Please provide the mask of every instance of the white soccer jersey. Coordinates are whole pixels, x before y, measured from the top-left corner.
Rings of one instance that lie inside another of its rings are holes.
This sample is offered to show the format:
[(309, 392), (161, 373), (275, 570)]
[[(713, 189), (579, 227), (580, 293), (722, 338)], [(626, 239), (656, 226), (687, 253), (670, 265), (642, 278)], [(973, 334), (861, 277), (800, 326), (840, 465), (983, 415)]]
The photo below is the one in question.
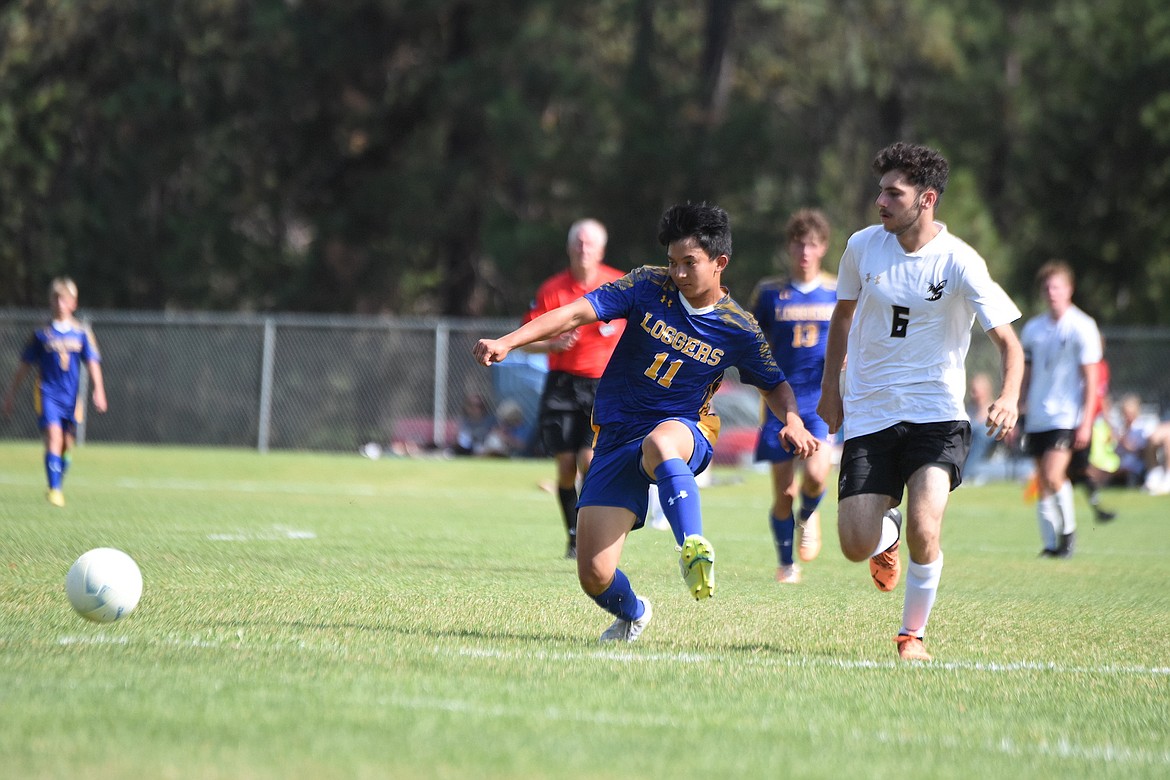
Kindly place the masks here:
[(1075, 429), (1081, 421), (1084, 397), (1084, 381), (1082, 366), (1098, 363), (1102, 358), (1101, 337), (1095, 321), (1074, 304), (1056, 321), (1047, 313), (1034, 317), (1027, 322), (1021, 332), (1021, 339), (1030, 373), (1025, 421), (1025, 432)]
[(901, 422), (922, 423), (967, 420), (964, 399), (966, 382), (965, 361), (970, 343), (972, 323), (977, 316), (984, 331), (1018, 320), (1022, 313), (989, 274), (984, 260), (977, 252), (936, 222), (941, 231), (919, 251), (907, 255), (895, 236), (876, 224), (850, 236), (838, 273), (838, 299), (858, 301), (848, 339), (844, 393), (844, 435), (846, 439), (879, 431)]

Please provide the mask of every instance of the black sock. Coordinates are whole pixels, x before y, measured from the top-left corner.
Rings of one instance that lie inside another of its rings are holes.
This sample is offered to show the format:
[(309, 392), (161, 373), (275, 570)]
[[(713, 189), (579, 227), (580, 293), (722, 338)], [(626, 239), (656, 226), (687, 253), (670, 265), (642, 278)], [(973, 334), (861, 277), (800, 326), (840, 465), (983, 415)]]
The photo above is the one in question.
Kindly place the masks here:
[(576, 537), (577, 515), (577, 511), (576, 506), (578, 498), (577, 490), (574, 486), (569, 488), (558, 488), (558, 496), (561, 506), (565, 524), (568, 533), (570, 546), (575, 546)]

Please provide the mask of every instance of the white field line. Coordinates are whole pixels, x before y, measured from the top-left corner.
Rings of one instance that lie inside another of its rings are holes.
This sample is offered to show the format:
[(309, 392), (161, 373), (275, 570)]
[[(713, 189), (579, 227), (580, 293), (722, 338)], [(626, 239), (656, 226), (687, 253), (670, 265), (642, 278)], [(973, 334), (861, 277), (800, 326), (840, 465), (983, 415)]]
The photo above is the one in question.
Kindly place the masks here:
[[(877, 669), (892, 669), (905, 665), (898, 662), (837, 659), (818, 657), (789, 658), (752, 656), (743, 658), (695, 653), (639, 653), (610, 650), (580, 651), (504, 651), (480, 647), (470, 647), (447, 650), (436, 647), (434, 653), (496, 659), (571, 661), (607, 660), (621, 663), (670, 662), (684, 664), (738, 664), (771, 668), (830, 668), (848, 670)], [(1170, 667), (1067, 666), (1046, 662), (991, 663), (985, 662), (941, 662), (937, 661), (914, 665), (924, 673), (943, 671), (1002, 673), (1035, 672), (1076, 675), (1170, 677)]]
[(243, 542), (256, 541), (305, 540), (318, 538), (316, 533), (312, 531), (295, 529), (284, 526), (272, 526), (270, 530), (251, 532), (242, 531), (233, 533), (212, 533), (207, 535), (207, 539), (214, 541)]
[[(431, 484), (401, 485), (387, 486), (372, 484), (296, 483), (257, 481), (213, 480), (198, 480), (178, 478), (160, 478), (144, 479), (124, 477), (105, 482), (76, 476), (68, 481), (72, 485), (93, 488), (113, 486), (120, 489), (160, 491), (165, 490), (192, 492), (224, 492), (250, 494), (280, 494), (355, 497), (400, 497), (404, 495), (450, 499), (468, 499), (470, 494), (465, 490), (439, 488)], [(0, 474), (0, 485), (43, 488), (43, 479)], [(516, 500), (547, 501), (547, 494), (534, 487), (517, 494)]]
[[(745, 656), (681, 652), (677, 653), (632, 652), (608, 649), (583, 651), (503, 650), (479, 646), (434, 646), (432, 655), (475, 659), (570, 662), (663, 663), (717, 665), (736, 665), (769, 668), (828, 668), (842, 670), (890, 670), (907, 666), (901, 662), (817, 657)], [(1035, 673), (1108, 677), (1119, 676), (1162, 678), (1170, 677), (1170, 667), (1112, 666), (1081, 666), (1031, 661), (1003, 663), (968, 661), (932, 661), (908, 666), (923, 673), (972, 672), (999, 674), (1020, 674)], [(230, 640), (218, 639), (161, 637), (154, 639), (139, 639), (134, 642), (181, 647), (217, 648), (224, 647), (239, 649), (267, 644), (247, 640), (242, 631)], [(60, 645), (130, 644), (128, 637), (98, 633), (91, 635), (66, 635), (57, 639)], [(316, 650), (336, 654), (345, 648), (338, 644), (317, 647), (299, 640), (287, 646), (303, 650)], [(0, 637), (0, 642), (12, 640)]]
[[(538, 660), (591, 662), (709, 664), (715, 663), (794, 668), (823, 667), (852, 670), (891, 670), (901, 665), (895, 662), (814, 658), (734, 658), (698, 653), (638, 653), (601, 649), (590, 651), (505, 651), (473, 646), (435, 647), (431, 651), (437, 656), (528, 661)], [(1170, 767), (1170, 752), (1113, 744), (1085, 745), (1066, 740), (1023, 742), (1009, 735), (983, 742), (982, 749), (990, 753), (1114, 764)], [(1051, 673), (1108, 676), (1123, 675), (1161, 677), (1170, 675), (1170, 667), (1084, 667), (1030, 662), (999, 664), (976, 662), (932, 662), (915, 666), (923, 672)], [(477, 717), (511, 717), (527, 719), (535, 713), (532, 709), (464, 699), (392, 696), (383, 700), (386, 704), (408, 710), (449, 712)], [(548, 706), (539, 712), (542, 719), (627, 727), (650, 726), (675, 729), (688, 725), (674, 716), (612, 712), (589, 712)], [(854, 730), (846, 736), (857, 744), (883, 743), (907, 747), (933, 747), (939, 740), (926, 735)], [(200, 649), (240, 649), (251, 644), (240, 630), (232, 639), (177, 638), (171, 637), (148, 640), (144, 643)], [(130, 637), (101, 634), (62, 636), (57, 640), (60, 646), (87, 645), (131, 645)], [(791, 723), (764, 721), (738, 724), (737, 728), (769, 733), (791, 730)], [(335, 644), (316, 648), (302, 641), (287, 643), (289, 649), (321, 651), (344, 656), (345, 646)], [(943, 746), (971, 749), (970, 741), (942, 737)], [(811, 723), (807, 727), (811, 738), (831, 737)]]
[[(901, 662), (818, 657), (746, 656), (687, 652), (669, 653), (635, 652), (607, 648), (581, 651), (521, 650), (503, 650), (480, 646), (434, 646), (431, 654), (438, 656), (499, 660), (572, 662), (661, 663), (752, 666), (767, 668), (827, 668), (843, 670), (889, 670), (908, 666)], [(1081, 666), (1029, 661), (1004, 663), (969, 661), (933, 661), (908, 665), (922, 673), (957, 672), (974, 672), (998, 674), (1033, 673), (1111, 677), (1116, 676), (1150, 677), (1156, 679), (1170, 677), (1170, 667), (1114, 666)], [(163, 637), (134, 639), (135, 643), (188, 647), (241, 649), (246, 646), (262, 646), (274, 644), (252, 641), (241, 631), (229, 639), (193, 637), (189, 638)], [(96, 633), (88, 635), (64, 635), (57, 640), (60, 645), (130, 644), (129, 637)], [(336, 643), (318, 646), (298, 640), (294, 643), (276, 643), (303, 650), (317, 650), (331, 654), (344, 653), (344, 645)], [(13, 640), (0, 636), (0, 642)]]

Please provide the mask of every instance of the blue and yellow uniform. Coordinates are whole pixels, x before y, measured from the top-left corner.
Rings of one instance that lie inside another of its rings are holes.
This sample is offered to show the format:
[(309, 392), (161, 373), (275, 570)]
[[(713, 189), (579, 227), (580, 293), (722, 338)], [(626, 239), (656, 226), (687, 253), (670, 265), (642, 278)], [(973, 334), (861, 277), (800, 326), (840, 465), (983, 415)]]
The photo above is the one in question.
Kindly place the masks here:
[[(754, 294), (751, 309), (796, 397), (799, 413), (806, 428), (819, 439), (828, 440), (828, 426), (816, 413), (823, 371), (829, 324), (836, 301), (836, 279), (822, 273), (814, 285), (797, 285), (786, 277), (761, 281)], [(763, 406), (763, 419), (757, 444), (756, 459), (762, 461), (783, 462), (795, 456), (780, 445), (779, 435), (782, 425), (768, 407)]]
[(639, 528), (646, 515), (650, 478), (640, 468), (642, 439), (664, 420), (676, 419), (688, 425), (695, 435), (695, 451), (688, 465), (696, 475), (708, 465), (719, 430), (718, 417), (712, 412), (711, 401), (728, 367), (736, 367), (742, 381), (768, 391), (785, 380), (755, 319), (726, 293), (716, 305), (695, 311), (678, 291), (665, 267), (644, 266), (585, 295), (601, 320), (626, 319), (626, 328), (599, 382), (593, 413), (595, 454), (583, 486), (579, 506), (623, 506), (634, 513)]
[(76, 412), (80, 380), (80, 366), (91, 360), (100, 362), (100, 354), (92, 333), (75, 321), (50, 323), (34, 332), (22, 352), (21, 361), (34, 366), (38, 372), (34, 400), (39, 425), (42, 430), (52, 424), (59, 424), (66, 432), (74, 432), (77, 424)]

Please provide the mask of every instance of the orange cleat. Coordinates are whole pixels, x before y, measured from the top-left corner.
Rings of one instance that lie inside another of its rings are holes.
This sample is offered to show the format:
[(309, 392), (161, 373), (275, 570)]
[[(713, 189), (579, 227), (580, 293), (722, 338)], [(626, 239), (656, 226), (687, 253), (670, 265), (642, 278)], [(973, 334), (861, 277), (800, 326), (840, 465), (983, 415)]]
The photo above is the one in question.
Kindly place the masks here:
[(869, 564), (872, 578), (875, 585), (880, 591), (887, 592), (892, 591), (897, 585), (900, 579), (901, 567), (899, 555), (900, 540), (883, 552), (870, 558)]
[(932, 658), (925, 648), (921, 638), (907, 635), (898, 635), (895, 639), (899, 656), (903, 661), (931, 661)]

